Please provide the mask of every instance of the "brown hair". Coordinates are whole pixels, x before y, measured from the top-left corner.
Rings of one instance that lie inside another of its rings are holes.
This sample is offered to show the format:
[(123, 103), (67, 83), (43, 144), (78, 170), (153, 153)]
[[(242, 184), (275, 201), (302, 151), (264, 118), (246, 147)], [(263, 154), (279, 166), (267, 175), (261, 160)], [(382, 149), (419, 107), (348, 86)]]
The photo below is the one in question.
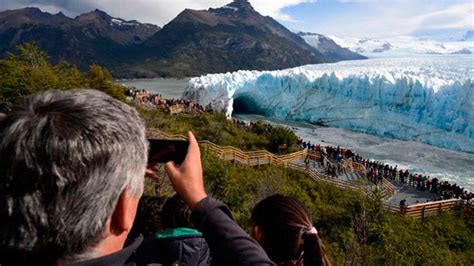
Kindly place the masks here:
[(191, 220), (191, 209), (184, 202), (181, 197), (176, 194), (172, 198), (167, 199), (161, 210), (161, 221), (163, 229), (184, 227), (189, 228), (195, 228)]
[(274, 262), (280, 265), (294, 265), (296, 260), (296, 265), (330, 265), (324, 251), (324, 247), (318, 234), (309, 232), (313, 227), (311, 218), (308, 212), (302, 204), (295, 199), (291, 197), (276, 194), (263, 200), (256, 205), (252, 213), (252, 222), (262, 231), (264, 240), (261, 243), (268, 255)]

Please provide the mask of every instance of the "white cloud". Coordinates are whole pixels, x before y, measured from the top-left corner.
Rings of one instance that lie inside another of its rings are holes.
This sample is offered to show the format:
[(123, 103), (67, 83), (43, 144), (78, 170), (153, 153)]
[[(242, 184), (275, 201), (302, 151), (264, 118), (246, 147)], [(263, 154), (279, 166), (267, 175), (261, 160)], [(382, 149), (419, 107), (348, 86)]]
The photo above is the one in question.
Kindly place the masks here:
[(432, 12), (421, 15), (413, 18), (413, 22), (419, 27), (423, 27), (429, 29), (462, 28), (474, 28), (474, 3), (472, 2), (470, 3), (460, 4), (449, 7), (445, 9)]
[(343, 0), (346, 2), (359, 2), (357, 3), (350, 3), (347, 5), (359, 5), (365, 7), (347, 15), (335, 14), (331, 20), (318, 23), (314, 28), (313, 31), (331, 35), (341, 36), (382, 38), (394, 36), (408, 35), (423, 32), (440, 32), (444, 30), (462, 30), (474, 28), (474, 6), (470, 1), (462, 3), (450, 4), (434, 1), (429, 2), (423, 1), (371, 1), (371, 3), (360, 3), (360, 0)]
[[(120, 17), (126, 19), (135, 19), (144, 22), (153, 23), (162, 26), (166, 24), (182, 11), (186, 8), (193, 9), (207, 9), (211, 7), (216, 8), (232, 2), (232, 0), (129, 0), (29, 0), (0, 0), (0, 9), (7, 9), (18, 8), (26, 6), (36, 6), (50, 12), (57, 13), (60, 9), (66, 14), (72, 16), (98, 8), (105, 11), (113, 16)], [(313, 2), (316, 0), (273, 0), (270, 2), (267, 0), (249, 0), (255, 9), (263, 15), (267, 15), (279, 20), (296, 22), (296, 20), (282, 11), (283, 8), (309, 2)]]
[(295, 6), (304, 3), (312, 3), (317, 1), (315, 0), (287, 0), (271, 1), (271, 3), (267, 0), (250, 0), (255, 9), (262, 14), (270, 16), (278, 20), (282, 21), (293, 22), (299, 21), (295, 18), (294, 18), (289, 15), (282, 12), (283, 8), (291, 6)]

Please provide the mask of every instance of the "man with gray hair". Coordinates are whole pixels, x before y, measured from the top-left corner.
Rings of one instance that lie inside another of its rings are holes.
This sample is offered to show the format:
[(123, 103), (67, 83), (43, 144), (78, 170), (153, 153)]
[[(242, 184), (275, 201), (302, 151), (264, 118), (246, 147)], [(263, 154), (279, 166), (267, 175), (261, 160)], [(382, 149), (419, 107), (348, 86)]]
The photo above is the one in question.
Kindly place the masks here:
[[(142, 244), (143, 237), (139, 237), (124, 249), (124, 243), (133, 224), (139, 200), (143, 191), (143, 183), (146, 170), (148, 145), (143, 122), (133, 108), (116, 100), (105, 94), (94, 90), (75, 90), (71, 91), (50, 91), (30, 96), (0, 123), (0, 244), (0, 265), (37, 264), (123, 265)], [(261, 248), (242, 231), (233, 221), (226, 206), (207, 196), (204, 189), (199, 147), (193, 135), (189, 133), (190, 143), (185, 161), (179, 167), (171, 162), (167, 163), (166, 168), (176, 191), (193, 210), (193, 219), (205, 237), (217, 262), (228, 264), (272, 264)]]

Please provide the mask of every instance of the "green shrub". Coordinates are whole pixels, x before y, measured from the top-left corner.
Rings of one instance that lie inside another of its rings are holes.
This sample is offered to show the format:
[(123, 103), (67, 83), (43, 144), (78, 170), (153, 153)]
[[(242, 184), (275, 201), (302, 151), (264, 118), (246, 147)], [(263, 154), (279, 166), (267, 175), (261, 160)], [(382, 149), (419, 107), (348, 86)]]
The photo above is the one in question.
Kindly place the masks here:
[(50, 65), (48, 55), (39, 49), (32, 43), (28, 43), (17, 46), (15, 53), (8, 53), (5, 59), (0, 59), (0, 112), (8, 112), (12, 109), (13, 105), (27, 95), (42, 91), (55, 89), (60, 90), (64, 90), (80, 88), (90, 88), (103, 91), (120, 100), (125, 100), (124, 93), (124, 88), (114, 83), (111, 76), (108, 71), (96, 65), (92, 66), (88, 74), (84, 77), (77, 68), (64, 62), (54, 65)]

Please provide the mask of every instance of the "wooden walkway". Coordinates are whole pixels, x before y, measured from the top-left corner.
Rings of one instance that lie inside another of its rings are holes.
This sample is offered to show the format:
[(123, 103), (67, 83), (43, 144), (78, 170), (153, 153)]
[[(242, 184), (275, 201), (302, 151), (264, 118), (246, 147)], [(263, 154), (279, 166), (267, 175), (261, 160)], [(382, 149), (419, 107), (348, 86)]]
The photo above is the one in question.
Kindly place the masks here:
[[(307, 156), (312, 157), (316, 161), (321, 155), (315, 152), (309, 153), (305, 150), (285, 155), (277, 155), (265, 150), (251, 151), (243, 151), (232, 146), (220, 146), (209, 141), (199, 141), (200, 146), (204, 151), (213, 153), (222, 160), (237, 162), (248, 166), (273, 165), (298, 170), (305, 173), (316, 182), (325, 182), (330, 183), (344, 189), (356, 190), (370, 196), (373, 192), (371, 186), (362, 184), (358, 185), (348, 181), (330, 177), (317, 171), (313, 168), (304, 163)], [(401, 211), (400, 207), (389, 203), (383, 203), (386, 210), (418, 218), (423, 218), (446, 211), (452, 210), (460, 204), (462, 200), (452, 199), (411, 205)], [(147, 137), (154, 139), (179, 139), (183, 140), (187, 139), (183, 134), (171, 135), (156, 129), (147, 129)], [(389, 197), (393, 196), (396, 192), (395, 188), (390, 181), (383, 179), (381, 184), (376, 187)]]

